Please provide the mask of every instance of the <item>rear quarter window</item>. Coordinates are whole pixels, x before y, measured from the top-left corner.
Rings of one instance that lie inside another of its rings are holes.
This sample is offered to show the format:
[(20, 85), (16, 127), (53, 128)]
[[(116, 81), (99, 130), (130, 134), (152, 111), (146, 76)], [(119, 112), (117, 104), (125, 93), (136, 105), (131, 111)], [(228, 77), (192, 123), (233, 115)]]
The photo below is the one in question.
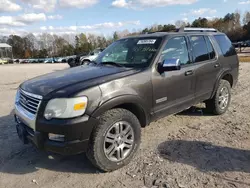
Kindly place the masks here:
[(235, 49), (232, 44), (229, 38), (225, 35), (216, 35), (214, 36), (216, 40), (219, 45), (222, 52), (225, 57), (227, 57), (231, 56), (236, 55), (236, 53)]

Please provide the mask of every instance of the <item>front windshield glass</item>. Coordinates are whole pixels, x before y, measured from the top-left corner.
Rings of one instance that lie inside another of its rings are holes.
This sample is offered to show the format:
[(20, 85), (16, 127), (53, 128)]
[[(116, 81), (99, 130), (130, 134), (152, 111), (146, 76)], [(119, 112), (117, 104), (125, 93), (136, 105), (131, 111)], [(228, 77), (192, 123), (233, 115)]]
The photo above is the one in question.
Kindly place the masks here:
[(162, 38), (130, 38), (126, 39), (122, 39), (115, 42), (108, 47), (99, 55), (95, 61), (98, 63), (114, 62), (114, 63), (127, 67), (144, 67), (149, 66), (161, 44)]

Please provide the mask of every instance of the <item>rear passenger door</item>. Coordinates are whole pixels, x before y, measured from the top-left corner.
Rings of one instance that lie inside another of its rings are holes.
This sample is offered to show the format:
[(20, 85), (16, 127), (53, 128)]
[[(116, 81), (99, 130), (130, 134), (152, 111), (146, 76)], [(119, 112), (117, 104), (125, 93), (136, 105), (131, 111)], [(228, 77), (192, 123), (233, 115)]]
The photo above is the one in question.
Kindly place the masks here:
[(200, 101), (210, 98), (218, 75), (220, 71), (220, 64), (218, 60), (218, 58), (213, 45), (212, 44), (210, 37), (205, 35), (192, 35), (190, 36), (189, 36), (192, 52), (193, 61), (196, 65), (196, 69), (195, 96), (197, 102)]

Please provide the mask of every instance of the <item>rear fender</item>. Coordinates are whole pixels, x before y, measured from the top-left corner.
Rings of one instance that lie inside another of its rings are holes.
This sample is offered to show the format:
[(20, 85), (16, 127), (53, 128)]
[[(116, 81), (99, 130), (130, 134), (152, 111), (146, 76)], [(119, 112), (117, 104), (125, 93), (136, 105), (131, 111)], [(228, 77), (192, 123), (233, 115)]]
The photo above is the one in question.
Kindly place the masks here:
[(230, 70), (225, 70), (227, 71), (222, 72), (218, 77), (215, 84), (212, 94), (210, 98), (212, 99), (214, 96), (219, 85), (220, 81), (224, 76), (228, 74), (232, 75)]

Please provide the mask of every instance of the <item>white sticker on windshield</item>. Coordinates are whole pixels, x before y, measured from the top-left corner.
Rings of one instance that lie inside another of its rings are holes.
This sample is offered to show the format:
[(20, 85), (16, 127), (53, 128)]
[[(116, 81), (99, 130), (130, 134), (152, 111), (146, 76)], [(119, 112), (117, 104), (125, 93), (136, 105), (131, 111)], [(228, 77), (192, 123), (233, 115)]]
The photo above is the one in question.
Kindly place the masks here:
[(139, 40), (137, 44), (154, 44), (156, 41), (156, 39), (149, 39), (145, 40)]

